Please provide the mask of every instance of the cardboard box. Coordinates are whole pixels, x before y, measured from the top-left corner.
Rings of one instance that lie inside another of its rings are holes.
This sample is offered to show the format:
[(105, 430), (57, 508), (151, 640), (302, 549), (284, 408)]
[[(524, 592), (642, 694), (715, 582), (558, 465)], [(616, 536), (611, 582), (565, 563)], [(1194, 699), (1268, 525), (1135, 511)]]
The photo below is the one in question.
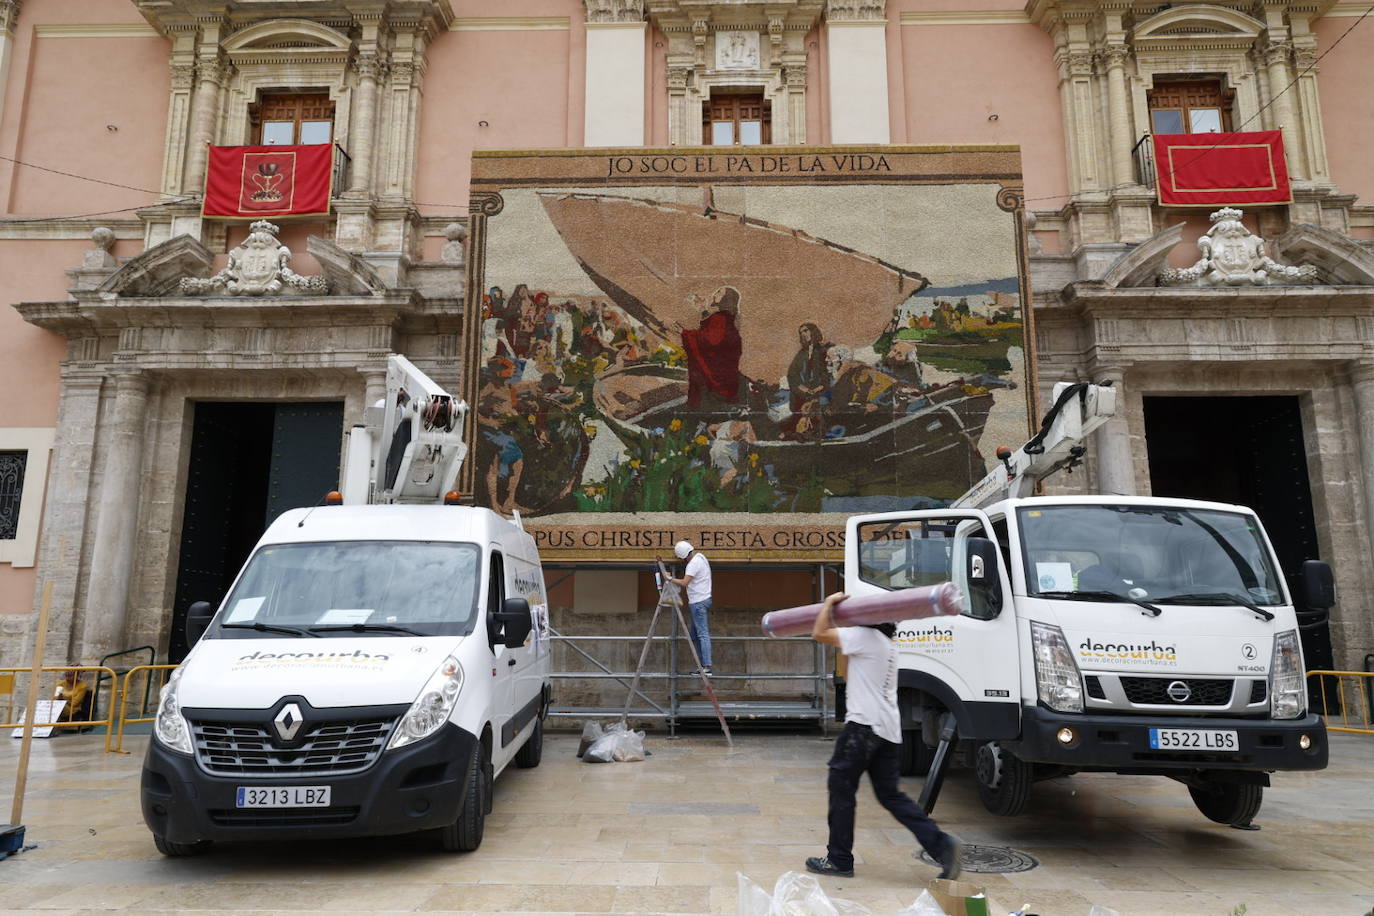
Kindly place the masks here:
[(983, 888), (970, 882), (936, 879), (930, 882), (927, 889), (948, 916), (1006, 916), (1011, 911), (987, 897)]

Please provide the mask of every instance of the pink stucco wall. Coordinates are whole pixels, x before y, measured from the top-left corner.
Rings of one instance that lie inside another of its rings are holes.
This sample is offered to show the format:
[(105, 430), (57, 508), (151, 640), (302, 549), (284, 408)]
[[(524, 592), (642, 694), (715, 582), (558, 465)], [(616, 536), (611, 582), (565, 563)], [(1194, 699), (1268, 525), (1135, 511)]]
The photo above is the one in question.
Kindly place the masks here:
[(1370, 62), (1374, 57), (1374, 22), (1367, 18), (1358, 28), (1350, 29), (1358, 20), (1350, 16), (1321, 20), (1314, 27), (1319, 53), (1325, 55), (1319, 62), (1318, 85), (1331, 176), (1342, 192), (1358, 194), (1362, 205), (1374, 204), (1374, 169), (1371, 165), (1370, 149), (1374, 149), (1374, 95), (1371, 91)]
[(160, 187), (168, 91), (167, 42), (159, 37), (94, 38), (34, 37), (34, 25), (87, 23), (118, 24), (143, 22), (131, 4), (117, 0), (84, 0), (79, 4), (56, 0), (35, 0), (25, 4), (19, 20), (0, 136), (0, 153), (35, 165), (145, 190), (118, 188), (5, 162), (0, 164), (0, 206), (12, 214), (74, 214), (139, 207), (151, 203)]
[[(901, 85), (890, 88), (890, 108), (894, 116), (893, 135), (913, 144), (967, 143), (1019, 144), (1030, 209), (1058, 209), (1068, 191), (1063, 125), (1051, 39), (1039, 28), (1030, 24), (945, 25), (913, 24), (888, 29), (899, 34), (900, 52), (889, 57), (890, 80)], [(920, 0), (905, 0), (889, 6), (889, 15), (895, 19), (903, 11), (921, 8)]]
[[(567, 16), (570, 29), (531, 30), (527, 29), (452, 31), (437, 37), (430, 48), (420, 128), (416, 196), (425, 215), (466, 214), (470, 156), (474, 149), (557, 148), (582, 144), (585, 55), (584, 4), (578, 0), (509, 0), (500, 4), (500, 16)], [(481, 0), (461, 0), (453, 5), (458, 18), (492, 16), (492, 5)]]

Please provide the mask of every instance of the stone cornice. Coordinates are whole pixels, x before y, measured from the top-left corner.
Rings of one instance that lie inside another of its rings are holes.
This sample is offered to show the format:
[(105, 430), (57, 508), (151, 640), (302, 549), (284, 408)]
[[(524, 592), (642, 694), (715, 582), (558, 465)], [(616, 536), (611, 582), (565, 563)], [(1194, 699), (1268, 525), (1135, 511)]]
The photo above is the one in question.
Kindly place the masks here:
[[(106, 335), (131, 327), (158, 329), (174, 328), (178, 332), (192, 329), (249, 328), (317, 328), (405, 323), (408, 318), (431, 319), (436, 311), (412, 289), (396, 289), (384, 295), (354, 296), (295, 296), (287, 298), (203, 297), (134, 298), (104, 299), (93, 293), (79, 293), (76, 300), (18, 303), (14, 307), (27, 322), (69, 338)], [(456, 321), (460, 310), (452, 309)]]
[(1031, 19), (1024, 11), (1006, 10), (935, 10), (931, 11), (909, 11), (900, 13), (899, 19), (900, 25), (952, 25), (1031, 24)]
[(570, 30), (570, 17), (463, 17), (454, 19), (449, 28), (454, 31), (519, 31), (542, 30)]
[(131, 38), (160, 37), (157, 30), (145, 24), (133, 23), (129, 24), (35, 24), (34, 29), (34, 38)]

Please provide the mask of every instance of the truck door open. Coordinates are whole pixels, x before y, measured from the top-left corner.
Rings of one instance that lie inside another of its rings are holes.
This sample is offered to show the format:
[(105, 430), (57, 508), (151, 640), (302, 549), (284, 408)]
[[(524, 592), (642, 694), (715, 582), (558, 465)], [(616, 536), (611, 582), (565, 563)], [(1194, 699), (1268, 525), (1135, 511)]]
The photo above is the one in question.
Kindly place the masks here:
[(992, 526), (986, 514), (976, 509), (944, 509), (850, 518), (846, 541), (846, 590), (852, 594), (868, 594), (954, 581), (965, 595), (960, 616), (905, 621), (898, 625), (896, 637), (901, 665), (900, 686), (903, 691), (919, 692), (921, 696), (904, 695), (904, 729), (932, 731), (931, 710), (942, 707), (955, 713), (963, 737), (1013, 737), (1018, 729), (1020, 690), (1016, 620), (1011, 598), (1011, 579), (995, 543)]

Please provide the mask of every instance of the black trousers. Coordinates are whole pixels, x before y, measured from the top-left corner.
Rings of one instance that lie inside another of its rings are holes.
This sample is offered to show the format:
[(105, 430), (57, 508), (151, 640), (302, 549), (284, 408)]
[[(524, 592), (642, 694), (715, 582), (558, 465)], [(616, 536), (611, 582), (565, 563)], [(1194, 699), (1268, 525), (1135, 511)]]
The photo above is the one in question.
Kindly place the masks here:
[(828, 788), (829, 794), (829, 840), (827, 853), (831, 862), (840, 868), (853, 868), (853, 844), (857, 791), (861, 776), (867, 772), (879, 803), (911, 832), (926, 851), (937, 859), (946, 842), (946, 836), (918, 805), (899, 789), (899, 745), (885, 740), (876, 735), (869, 726), (851, 722), (845, 724), (837, 739), (833, 756), (829, 762)]

